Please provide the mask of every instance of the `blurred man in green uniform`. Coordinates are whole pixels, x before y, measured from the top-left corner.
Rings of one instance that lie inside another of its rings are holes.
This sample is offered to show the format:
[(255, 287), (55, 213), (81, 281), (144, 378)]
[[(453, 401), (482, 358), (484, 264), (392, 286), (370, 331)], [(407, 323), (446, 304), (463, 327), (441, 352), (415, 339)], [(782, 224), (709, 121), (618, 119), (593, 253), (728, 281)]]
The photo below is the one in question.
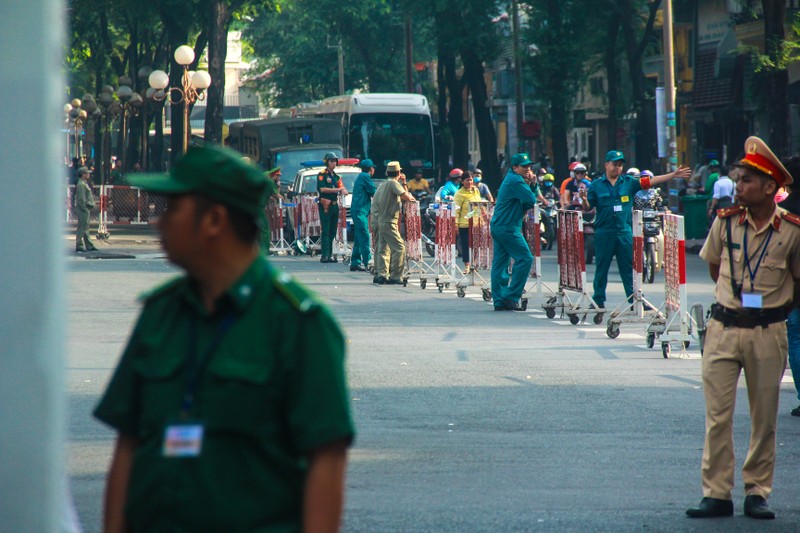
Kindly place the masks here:
[(319, 173), (317, 179), (317, 190), (319, 194), (319, 203), (318, 207), (321, 225), (321, 263), (335, 263), (339, 260), (332, 254), (332, 245), (338, 228), (339, 210), (339, 193), (348, 193), (334, 169), (338, 163), (338, 157), (333, 153), (327, 153), (324, 158), (326, 168)]
[[(534, 173), (531, 169), (532, 162), (526, 153), (518, 153), (511, 156), (511, 166), (498, 191), (494, 212), (490, 224), (490, 229), (493, 241), (493, 259), (491, 271), (491, 288), (495, 312), (508, 310), (521, 311), (520, 300), (534, 259), (522, 232), (523, 214), (534, 207), (537, 197), (541, 197)], [(510, 277), (508, 272), (510, 259), (515, 260)]]
[(387, 166), (387, 179), (377, 190), (374, 196), (372, 210), (373, 222), (377, 228), (376, 242), (375, 275), (372, 283), (381, 284), (402, 284), (405, 256), (405, 245), (398, 226), (401, 207), (403, 201), (416, 201), (412, 195), (404, 189), (405, 177), (401, 171), (400, 162), (392, 161)]
[(262, 172), (229, 150), (210, 146), (192, 147), (167, 175), (132, 175), (131, 184), (167, 196), (167, 209), (158, 224), (167, 258), (187, 273), (144, 296), (144, 307), (110, 383), (94, 414), (118, 432), (106, 488), (103, 530), (108, 533), (151, 531), (337, 531), (341, 517), (347, 448), (354, 435), (344, 368), (345, 345), (342, 333), (325, 305), (287, 274), (274, 268), (260, 252), (258, 223), (267, 186)]
[(788, 346), (786, 324), (787, 315), (796, 304), (797, 287), (800, 280), (800, 218), (777, 206), (774, 199), (779, 188), (794, 181), (792, 176), (765, 143), (755, 136), (745, 140), (745, 158), (738, 163), (736, 194), (739, 205), (719, 211), (700, 254), (708, 263), (710, 276), (716, 282), (715, 301), (706, 331), (702, 366), (703, 390), (706, 406), (705, 440), (701, 468), (703, 498), (698, 506), (687, 510), (686, 514), (694, 519), (733, 515), (732, 493), (735, 471), (733, 421), (739, 376), (743, 370), (746, 380), (751, 427), (749, 449), (742, 465), (745, 498), (743, 508), (745, 516), (757, 519), (775, 519), (775, 514), (766, 503), (773, 486), (776, 449), (777, 417), (782, 377), (786, 367)]
[(81, 167), (78, 172), (79, 179), (76, 185), (75, 194), (75, 200), (74, 204), (77, 217), (76, 242), (76, 252), (92, 251), (97, 249), (91, 241), (89, 233), (89, 224), (91, 209), (95, 208), (95, 201), (89, 184), (90, 172), (86, 167)]
[(606, 154), (604, 175), (592, 181), (588, 191), (581, 192), (581, 199), (584, 210), (597, 209), (594, 225), (596, 248), (596, 268), (593, 282), (594, 288), (593, 300), (599, 308), (605, 308), (607, 279), (612, 259), (616, 256), (621, 278), (627, 298), (631, 299), (633, 292), (633, 253), (632, 210), (634, 195), (640, 190), (666, 182), (675, 177), (682, 178), (688, 177), (691, 171), (688, 167), (682, 167), (672, 173), (653, 177), (635, 178), (621, 172), (626, 159), (621, 151), (611, 150)]
[[(266, 190), (265, 209), (260, 216), (260, 228), (261, 232), (260, 243), (262, 253), (269, 255), (271, 240), (271, 230), (268, 215), (266, 209), (271, 207), (269, 203), (271, 198), (275, 196), (280, 197), (278, 184), (281, 177), (281, 171), (280, 166), (266, 171)], [(250, 158), (243, 158), (248, 163)]]
[(375, 165), (371, 159), (365, 159), (360, 164), (362, 171), (357, 177), (353, 186), (351, 208), (351, 214), (353, 222), (354, 232), (353, 247), (351, 259), (350, 271), (366, 271), (371, 258), (370, 239), (368, 220), (371, 208), (371, 200), (377, 190), (372, 180), (375, 170)]

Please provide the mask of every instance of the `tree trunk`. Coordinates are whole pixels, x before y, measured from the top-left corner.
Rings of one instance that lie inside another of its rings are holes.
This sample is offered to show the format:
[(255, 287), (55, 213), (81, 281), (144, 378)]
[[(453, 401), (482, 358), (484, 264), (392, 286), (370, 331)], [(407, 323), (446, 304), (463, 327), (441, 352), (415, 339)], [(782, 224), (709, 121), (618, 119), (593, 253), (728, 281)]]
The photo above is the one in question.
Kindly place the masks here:
[[(550, 106), (551, 135), (553, 154), (553, 166), (558, 176), (565, 176), (568, 172), (569, 159), (567, 138), (568, 122), (567, 110), (569, 98), (572, 98), (565, 82), (565, 77), (558, 77), (550, 82), (556, 85), (558, 90), (551, 91)], [(548, 33), (548, 39), (560, 39), (563, 34), (562, 25), (562, 11), (563, 5), (560, 0), (547, 0), (548, 25), (552, 28)]]
[(439, 44), (437, 67), (438, 115), (438, 153), (439, 157), (438, 166), (437, 184), (442, 183), (444, 179), (443, 174), (447, 169), (449, 162), (449, 157), (451, 153), (451, 143), (447, 113), (447, 90), (445, 81), (444, 56), (443, 48)]
[(225, 77), (225, 60), (227, 53), (227, 35), (230, 18), (230, 14), (227, 0), (214, 0), (211, 7), (208, 28), (208, 70), (211, 77), (211, 84), (206, 94), (207, 102), (204, 132), (205, 141), (217, 144), (222, 144), (223, 115), (224, 107)]
[(467, 126), (464, 120), (463, 111), (463, 87), (457, 76), (456, 67), (455, 55), (449, 52), (445, 58), (445, 78), (449, 100), (448, 111), (448, 120), (452, 137), (453, 149), (453, 167), (462, 169), (466, 168), (469, 156), (468, 149), (468, 133)]
[(784, 26), (786, 14), (785, 2), (781, 0), (763, 0), (763, 4), (765, 24), (765, 51), (767, 56), (779, 65), (766, 75), (766, 103), (768, 119), (768, 142), (770, 147), (779, 157), (791, 155), (791, 130), (788, 97), (788, 72), (780, 60), (781, 52), (784, 45), (785, 31)]
[(499, 187), (501, 179), (497, 156), (497, 139), (489, 108), (487, 106), (488, 95), (484, 75), (484, 70), (481, 60), (472, 48), (460, 50), (464, 68), (463, 77), (472, 95), (472, 106), (480, 144), (481, 164), (481, 169), (488, 185), (495, 189)]
[(606, 43), (606, 47), (604, 61), (607, 77), (608, 88), (607, 92), (608, 104), (607, 133), (607, 146), (601, 147), (597, 157), (602, 158), (605, 151), (616, 148), (616, 141), (618, 125), (617, 119), (619, 91), (619, 71), (616, 61), (617, 41), (619, 30), (619, 21), (613, 13), (607, 20), (608, 37)]

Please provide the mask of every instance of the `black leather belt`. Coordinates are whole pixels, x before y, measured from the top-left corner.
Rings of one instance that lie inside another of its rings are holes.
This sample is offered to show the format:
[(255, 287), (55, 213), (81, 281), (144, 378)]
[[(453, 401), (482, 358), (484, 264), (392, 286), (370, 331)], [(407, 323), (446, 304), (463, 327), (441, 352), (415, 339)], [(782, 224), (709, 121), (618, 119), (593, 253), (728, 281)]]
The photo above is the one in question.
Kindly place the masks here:
[(727, 327), (753, 328), (758, 327), (768, 327), (770, 324), (785, 321), (788, 315), (788, 308), (756, 309), (743, 309), (737, 310), (726, 308), (717, 304), (713, 306), (711, 317), (717, 320)]

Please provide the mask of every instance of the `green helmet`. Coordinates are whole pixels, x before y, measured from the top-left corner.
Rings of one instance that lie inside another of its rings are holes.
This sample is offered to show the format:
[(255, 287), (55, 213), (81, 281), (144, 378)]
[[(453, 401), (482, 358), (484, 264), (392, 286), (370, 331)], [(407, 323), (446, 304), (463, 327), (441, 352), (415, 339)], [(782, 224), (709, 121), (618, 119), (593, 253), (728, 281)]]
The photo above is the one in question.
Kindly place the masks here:
[(326, 162), (330, 160), (338, 160), (339, 159), (337, 155), (331, 152), (327, 152), (324, 157), (324, 161)]

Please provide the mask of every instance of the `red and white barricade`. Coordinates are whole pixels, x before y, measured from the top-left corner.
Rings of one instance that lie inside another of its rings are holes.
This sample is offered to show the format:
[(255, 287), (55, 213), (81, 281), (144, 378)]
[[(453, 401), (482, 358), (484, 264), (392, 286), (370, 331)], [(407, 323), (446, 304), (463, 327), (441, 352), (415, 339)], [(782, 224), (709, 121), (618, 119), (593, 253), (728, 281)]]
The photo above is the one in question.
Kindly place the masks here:
[(402, 205), (402, 216), (404, 231), (404, 242), (406, 250), (405, 255), (405, 271), (403, 275), (403, 282), (405, 286), (412, 275), (418, 275), (420, 280), (420, 288), (425, 289), (427, 284), (427, 275), (432, 272), (432, 267), (424, 260), (423, 253), (423, 248), (421, 218), (420, 206), (418, 202), (404, 202)]
[(680, 342), (682, 356), (686, 357), (686, 349), (693, 338), (692, 331), (692, 320), (688, 306), (686, 283), (686, 258), (684, 217), (672, 214), (664, 214), (665, 256), (664, 260), (665, 280), (665, 300), (664, 309), (666, 317), (660, 314), (653, 319), (647, 328), (647, 347), (653, 347), (657, 335), (661, 343), (663, 358), (669, 357), (671, 349), (670, 342)]
[(620, 325), (624, 323), (641, 323), (651, 321), (651, 315), (659, 316), (659, 312), (654, 304), (646, 299), (643, 294), (644, 246), (643, 223), (643, 212), (639, 210), (634, 210), (632, 216), (633, 248), (633, 294), (616, 308), (612, 312), (608, 321), (606, 333), (612, 339), (618, 337), (620, 333)]
[(300, 228), (298, 240), (302, 239), (306, 251), (313, 253), (321, 249), (320, 237), (321, 233), (321, 223), (319, 215), (317, 199), (316, 195), (300, 195), (296, 197), (300, 223), (299, 224)]
[(440, 293), (445, 288), (449, 288), (450, 282), (456, 280), (458, 276), (458, 268), (456, 264), (457, 252), (456, 248), (457, 234), (456, 214), (452, 204), (446, 203), (440, 203), (436, 209), (435, 257), (432, 270), (435, 276), (435, 281)]
[(290, 252), (292, 248), (290, 243), (285, 238), (285, 214), (286, 207), (280, 198), (274, 197), (270, 199), (265, 207), (267, 219), (269, 223), (270, 231), (270, 251), (278, 253), (286, 253)]
[[(557, 293), (548, 299), (546, 303), (542, 306), (548, 318), (554, 318), (556, 314), (556, 308), (561, 308), (563, 313), (567, 314), (571, 323), (575, 325), (580, 323), (582, 314), (584, 321), (588, 314), (594, 314), (594, 323), (599, 324), (602, 320), (605, 310), (598, 307), (587, 291), (586, 270), (583, 231), (583, 215), (581, 211), (565, 210), (558, 210), (558, 231), (557, 236), (559, 275), (559, 288)], [(572, 297), (570, 293), (579, 293)]]
[(344, 262), (349, 263), (352, 252), (352, 248), (348, 243), (347, 216), (347, 211), (345, 205), (345, 194), (340, 193), (338, 202), (339, 206), (339, 216), (337, 224), (337, 229), (336, 236), (333, 243), (332, 249), (334, 256), (341, 256)]
[(480, 275), (480, 270), (490, 270), (493, 256), (493, 243), (490, 230), (490, 223), (494, 208), (494, 204), (483, 200), (467, 203), (469, 223), (469, 255), (471, 268), (464, 272), (456, 284), (457, 296), (461, 298), (466, 297), (466, 288), (472, 286), (481, 286), (483, 300), (488, 301), (492, 299), (490, 282)]
[(534, 208), (525, 213), (524, 222), (524, 229), (527, 242), (533, 257), (533, 262), (529, 276), (533, 281), (526, 288), (522, 300), (522, 305), (526, 306), (527, 300), (532, 297), (543, 297), (546, 295), (550, 299), (556, 292), (542, 281), (542, 262), (541, 258), (542, 246), (541, 221), (541, 211), (539, 205), (535, 205)]

